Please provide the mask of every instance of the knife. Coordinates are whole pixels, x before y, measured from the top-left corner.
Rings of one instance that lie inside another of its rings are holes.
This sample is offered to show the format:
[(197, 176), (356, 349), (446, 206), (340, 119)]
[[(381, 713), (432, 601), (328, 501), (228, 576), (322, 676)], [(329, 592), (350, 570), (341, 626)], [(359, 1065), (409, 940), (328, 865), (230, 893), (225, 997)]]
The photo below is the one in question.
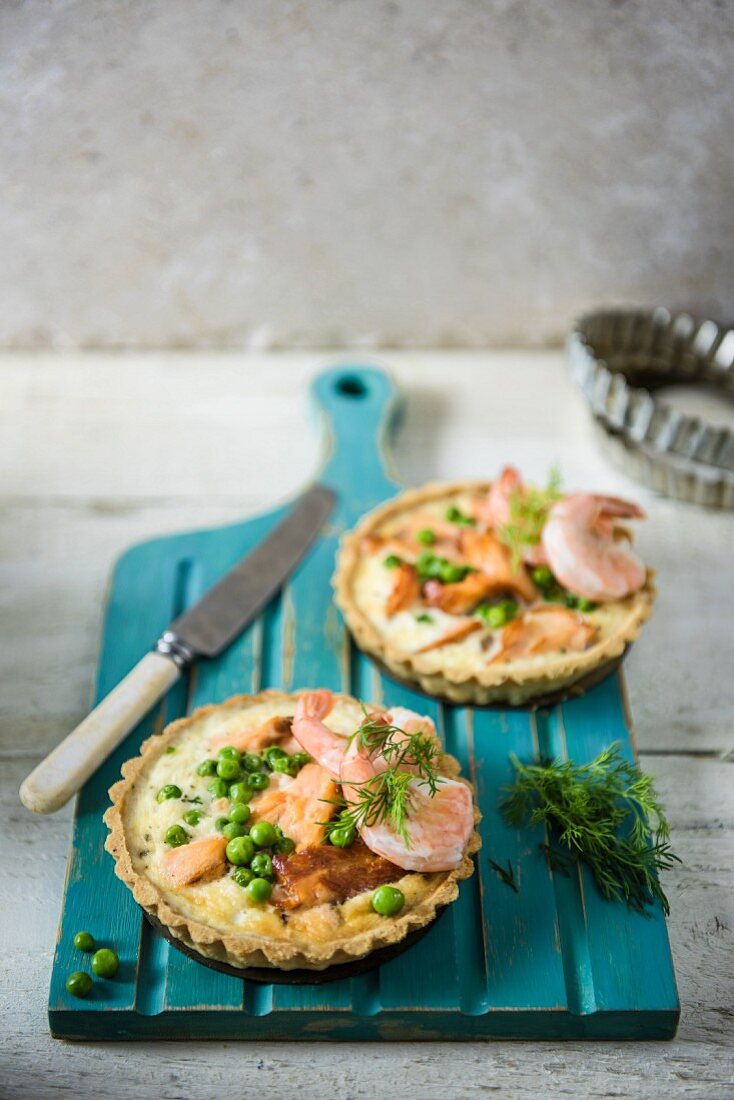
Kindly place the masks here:
[(200, 658), (215, 658), (252, 622), (304, 556), (334, 508), (336, 497), (330, 489), (317, 484), (305, 493), (273, 531), (218, 582), (192, 608), (174, 620), (149, 652), (76, 728), (27, 776), (20, 788), (20, 799), (27, 808), (38, 813), (51, 813), (63, 806), (125, 737), (182, 675), (182, 671)]

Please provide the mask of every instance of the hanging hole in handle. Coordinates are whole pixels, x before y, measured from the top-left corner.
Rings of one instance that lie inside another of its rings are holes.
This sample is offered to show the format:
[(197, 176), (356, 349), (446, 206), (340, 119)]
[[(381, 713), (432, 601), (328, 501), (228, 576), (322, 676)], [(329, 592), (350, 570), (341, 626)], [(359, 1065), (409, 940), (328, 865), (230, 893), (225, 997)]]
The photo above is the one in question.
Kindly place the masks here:
[(338, 380), (335, 387), (338, 393), (349, 398), (361, 399), (367, 396), (367, 388), (364, 383), (359, 377), (346, 375)]

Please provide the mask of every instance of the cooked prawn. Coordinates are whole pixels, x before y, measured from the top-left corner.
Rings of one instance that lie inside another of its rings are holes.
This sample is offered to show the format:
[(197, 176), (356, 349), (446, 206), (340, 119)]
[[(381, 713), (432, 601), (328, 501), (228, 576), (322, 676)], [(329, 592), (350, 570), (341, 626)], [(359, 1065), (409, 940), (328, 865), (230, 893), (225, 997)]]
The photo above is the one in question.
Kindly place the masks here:
[(510, 522), (510, 503), (512, 495), (522, 490), (523, 484), (520, 473), (515, 467), (505, 466), (498, 477), (491, 485), (486, 497), (478, 503), (475, 510), (477, 517), (489, 527), (498, 528)]
[(597, 637), (598, 627), (584, 620), (583, 616), (561, 606), (545, 605), (531, 610), (508, 624), (502, 631), (500, 649), (490, 658), (490, 664), (554, 652), (580, 652), (587, 648)]
[(637, 505), (617, 498), (575, 492), (552, 506), (542, 532), (542, 540), (552, 572), (565, 587), (576, 594), (597, 601), (610, 601), (624, 598), (645, 585), (646, 567), (632, 550), (627, 540), (618, 541), (614, 536), (617, 519), (644, 519), (644, 513)]
[[(421, 733), (425, 736), (433, 739), (439, 744), (435, 725), (431, 717), (419, 715), (415, 712), (403, 707), (395, 707), (385, 714), (377, 715), (371, 715), (371, 719), (380, 719), (394, 727), (391, 739), (395, 744), (407, 740), (415, 733)], [(370, 758), (377, 772), (387, 769), (390, 765), (379, 751), (371, 754)], [(402, 762), (401, 770), (416, 772), (418, 768), (407, 762)]]
[[(410, 782), (411, 811), (407, 820), (409, 844), (387, 823), (359, 827), (359, 834), (372, 851), (404, 869), (429, 872), (454, 869), (461, 863), (465, 846), (473, 829), (473, 806), (471, 792), (467, 786), (457, 781), (441, 777), (437, 791), (432, 796), (426, 781), (416, 778)], [(344, 796), (348, 803), (359, 799), (358, 787), (374, 779), (384, 767), (379, 760), (368, 757), (355, 740), (348, 749), (345, 740), (327, 727), (323, 721), (333, 707), (333, 694), (326, 689), (299, 697), (293, 724), (293, 734), (306, 750), (340, 779)], [(421, 728), (436, 730), (430, 720), (407, 711), (412, 722), (418, 722)], [(386, 721), (405, 718), (405, 713), (396, 707), (395, 712), (384, 716)]]
[(428, 715), (421, 715), (407, 708), (401, 707), (392, 707), (386, 716), (392, 725), (410, 735), (419, 732), (436, 739), (437, 735), (434, 721)]
[[(474, 827), (472, 793), (464, 783), (442, 777), (433, 795), (426, 781), (415, 778), (409, 784), (410, 811), (406, 819), (407, 842), (388, 821), (360, 826), (359, 832), (366, 845), (374, 852), (405, 870), (424, 872), (450, 871), (459, 866), (463, 858), (465, 848)], [(377, 774), (373, 762), (357, 752), (345, 758), (340, 775), (343, 793), (348, 804), (360, 800), (360, 789), (374, 780)]]
[(323, 689), (301, 695), (296, 705), (292, 726), (293, 735), (303, 749), (332, 774), (338, 776), (348, 741), (328, 728), (323, 721), (332, 710), (334, 703), (333, 692)]
[[(514, 467), (508, 466), (503, 469), (498, 479), (493, 482), (487, 495), (475, 508), (475, 514), (480, 521), (491, 528), (497, 529), (511, 522), (511, 500), (514, 495), (523, 493), (524, 487), (520, 472)], [(534, 567), (548, 565), (544, 548), (542, 543), (528, 544), (522, 547), (522, 559), (529, 565)]]

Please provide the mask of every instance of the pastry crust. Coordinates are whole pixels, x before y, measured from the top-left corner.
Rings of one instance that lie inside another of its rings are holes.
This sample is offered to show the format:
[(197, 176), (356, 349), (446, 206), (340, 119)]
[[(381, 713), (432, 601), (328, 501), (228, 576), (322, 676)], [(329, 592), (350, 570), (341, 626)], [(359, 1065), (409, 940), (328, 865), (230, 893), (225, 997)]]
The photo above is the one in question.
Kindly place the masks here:
[[(141, 862), (141, 853), (135, 853), (135, 819), (141, 790), (157, 762), (170, 750), (184, 744), (204, 723), (212, 719), (225, 721), (242, 719), (252, 707), (271, 704), (278, 713), (291, 713), (300, 692), (288, 694), (272, 690), (253, 695), (238, 695), (221, 704), (201, 708), (188, 717), (173, 722), (160, 734), (147, 739), (141, 747), (141, 755), (123, 764), (122, 779), (110, 788), (111, 806), (103, 817), (110, 831), (104, 847), (114, 857), (116, 875), (130, 888), (138, 904), (160, 921), (177, 939), (203, 956), (238, 968), (267, 967), (285, 970), (302, 969), (321, 970), (336, 964), (352, 962), (402, 939), (433, 921), (440, 910), (458, 897), (458, 883), (473, 873), (472, 855), (482, 845), (476, 826), (481, 816), (475, 806), (475, 827), (459, 867), (452, 871), (429, 874), (407, 872), (395, 883), (406, 895), (406, 906), (397, 917), (378, 917), (369, 906), (372, 889), (343, 902), (315, 906), (300, 917), (298, 934), (293, 934), (288, 920), (279, 919), (266, 935), (254, 930), (225, 928), (222, 921), (201, 919), (201, 903), (196, 916), (192, 915), (191, 894), (207, 890), (204, 883), (178, 892), (161, 886)], [(310, 928), (315, 932), (328, 909), (330, 916), (335, 907), (339, 912), (339, 923), (332, 936), (309, 939)], [(442, 756), (440, 773), (459, 779), (459, 764), (452, 756)], [(274, 909), (269, 905), (249, 908), (242, 902), (244, 915)], [(335, 694), (335, 703), (356, 704), (349, 696)], [(198, 746), (199, 756), (206, 754), (206, 745)]]
[(342, 537), (333, 581), (336, 602), (358, 647), (373, 657), (398, 680), (414, 684), (427, 694), (459, 704), (480, 705), (532, 705), (535, 700), (578, 687), (580, 694), (584, 681), (596, 682), (617, 664), (650, 615), (655, 595), (652, 571), (648, 570), (645, 586), (625, 599), (603, 606), (606, 613), (610, 607), (619, 612), (615, 626), (586, 650), (546, 655), (550, 659), (510, 663), (486, 663), (480, 668), (437, 667), (435, 654), (408, 650), (390, 641), (356, 598), (355, 583), (360, 566), (364, 559), (364, 540), (404, 513), (454, 497), (489, 492), (491, 481), (432, 482), (420, 488), (406, 491), (364, 516), (355, 529)]

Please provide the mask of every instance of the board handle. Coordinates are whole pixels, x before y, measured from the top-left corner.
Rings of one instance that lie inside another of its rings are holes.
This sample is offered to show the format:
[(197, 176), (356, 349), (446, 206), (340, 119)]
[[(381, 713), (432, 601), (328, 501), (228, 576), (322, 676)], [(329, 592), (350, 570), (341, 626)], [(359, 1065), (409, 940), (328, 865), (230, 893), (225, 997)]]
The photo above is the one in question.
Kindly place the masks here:
[(149, 652), (98, 705), (26, 778), (20, 788), (20, 799), (27, 808), (38, 813), (51, 813), (62, 807), (80, 788), (137, 723), (180, 677), (180, 670), (172, 659), (157, 652)]
[(400, 391), (388, 373), (379, 368), (356, 364), (345, 364), (320, 373), (312, 384), (312, 396), (327, 420), (327, 458), (320, 479), (336, 489), (342, 501), (356, 503), (364, 490), (371, 503), (382, 495), (394, 494), (398, 483), (393, 473), (390, 446), (395, 425), (403, 403)]

